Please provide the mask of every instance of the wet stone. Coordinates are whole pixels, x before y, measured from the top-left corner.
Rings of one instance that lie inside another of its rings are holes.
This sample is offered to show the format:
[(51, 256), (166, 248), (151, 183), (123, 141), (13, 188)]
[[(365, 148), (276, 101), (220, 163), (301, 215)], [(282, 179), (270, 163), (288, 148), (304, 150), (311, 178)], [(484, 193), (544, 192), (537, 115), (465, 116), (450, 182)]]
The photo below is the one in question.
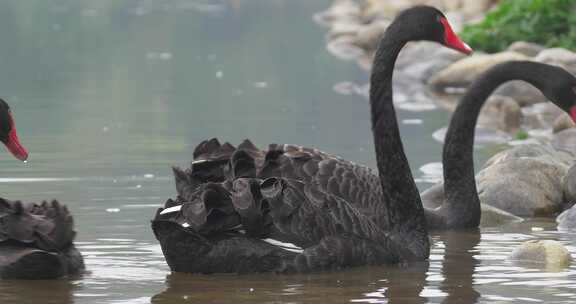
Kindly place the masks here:
[(518, 131), (521, 125), (522, 115), (520, 106), (513, 98), (497, 95), (492, 95), (486, 102), (482, 109), (478, 124), (488, 126), (495, 127), (499, 130), (502, 130), (509, 133), (514, 133)]
[(569, 252), (564, 245), (557, 241), (551, 240), (531, 240), (523, 243), (513, 251), (509, 258), (513, 262), (518, 265), (530, 268), (543, 268), (550, 271), (560, 271), (570, 265), (572, 259)]
[(568, 170), (569, 165), (573, 159), (571, 155), (555, 150), (549, 146), (533, 145), (522, 145), (499, 153), (491, 158), (477, 175), (478, 189), (481, 202), (498, 208), (518, 216), (525, 217), (541, 216), (548, 217), (553, 215), (562, 210), (564, 199), (562, 179)]
[(572, 128), (576, 127), (576, 125), (572, 119), (569, 115), (565, 113), (561, 113), (556, 119), (553, 124), (553, 133), (557, 133), (566, 129)]
[(458, 61), (450, 65), (435, 75), (430, 79), (429, 84), (435, 89), (441, 91), (449, 87), (466, 87), (483, 72), (500, 63), (516, 60), (527, 60), (529, 57), (519, 53), (513, 52), (503, 52), (489, 55), (485, 54), (476, 54)]
[[(494, 227), (517, 222), (523, 221), (523, 219), (508, 212), (486, 204), (481, 204), (481, 218), (480, 227)], [(446, 199), (444, 189), (444, 184), (441, 182), (432, 186), (421, 193), (422, 202), (425, 208), (434, 209), (441, 206)]]
[(561, 131), (555, 134), (552, 140), (552, 145), (555, 149), (560, 150), (566, 151), (571, 153), (576, 151), (576, 128), (570, 128)]
[(563, 212), (556, 218), (556, 222), (558, 223), (558, 229), (561, 230), (576, 230), (576, 206), (571, 207), (573, 208), (568, 209)]
[(537, 89), (533, 86), (524, 81), (517, 80), (511, 81), (504, 84), (495, 91), (494, 94), (508, 97), (512, 98), (521, 106), (526, 106), (547, 101), (547, 98)]
[(523, 41), (517, 41), (513, 43), (506, 50), (516, 52), (531, 57), (537, 56), (541, 51), (545, 49), (545, 47), (536, 43), (529, 42)]
[[(570, 168), (566, 174), (563, 178), (563, 188), (565, 203), (570, 204), (572, 204), (571, 205), (576, 203), (576, 164), (575, 164), (570, 167)], [(576, 222), (573, 224), (576, 225)]]

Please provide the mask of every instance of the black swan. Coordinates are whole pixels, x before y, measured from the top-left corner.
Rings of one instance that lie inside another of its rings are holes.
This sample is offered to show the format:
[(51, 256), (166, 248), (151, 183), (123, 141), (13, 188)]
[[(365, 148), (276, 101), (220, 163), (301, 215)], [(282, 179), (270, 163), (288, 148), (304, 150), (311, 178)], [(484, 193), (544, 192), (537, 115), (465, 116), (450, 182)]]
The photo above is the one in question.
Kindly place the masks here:
[[(84, 265), (82, 257), (74, 245), (75, 232), (73, 228), (73, 220), (67, 208), (56, 201), (46, 202), (39, 204), (29, 203), (25, 204), (18, 201), (10, 201), (0, 197), (0, 278), (7, 279), (49, 279), (77, 273), (84, 269)], [(10, 109), (6, 102), (0, 98), (0, 139), (14, 156), (23, 161), (27, 159), (28, 155), (27, 151), (19, 142)]]
[[(456, 36), (442, 13), (432, 7), (420, 6), (403, 11), (388, 28), (376, 52), (371, 79), (370, 100), (373, 132), (380, 178), (371, 173), (369, 169), (316, 150), (288, 145), (271, 145), (267, 152), (257, 150), (248, 140), (236, 148), (228, 144), (220, 145), (216, 139), (205, 142), (196, 147), (192, 168), (186, 172), (175, 169), (178, 197), (176, 201), (169, 200), (163, 209), (159, 209), (152, 223), (152, 228), (172, 271), (200, 273), (225, 272), (300, 272), (353, 266), (424, 260), (429, 256), (429, 241), (423, 207), (403, 150), (392, 100), (392, 74), (395, 61), (401, 49), (410, 40), (431, 40), (468, 54), (472, 50)], [(362, 191), (371, 187), (375, 192)]]
[(568, 72), (560, 67), (529, 61), (512, 61), (496, 65), (479, 76), (472, 84), (454, 111), (445, 139), (443, 154), (444, 195), (442, 205), (434, 210), (427, 209), (427, 218), (430, 227), (478, 227), (480, 220), (480, 201), (476, 187), (473, 159), (473, 147), (476, 123), (482, 106), (495, 89), (506, 82), (514, 80), (523, 80), (540, 90), (547, 98), (561, 109), (571, 115), (572, 119), (576, 122), (576, 78)]

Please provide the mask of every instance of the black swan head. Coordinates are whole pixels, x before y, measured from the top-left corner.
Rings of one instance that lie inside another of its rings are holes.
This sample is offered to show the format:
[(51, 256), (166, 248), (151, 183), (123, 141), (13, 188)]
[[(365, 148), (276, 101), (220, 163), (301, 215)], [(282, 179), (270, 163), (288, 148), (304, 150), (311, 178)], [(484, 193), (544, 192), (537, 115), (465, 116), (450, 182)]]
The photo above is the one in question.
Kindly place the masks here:
[(17, 158), (22, 161), (27, 160), (28, 156), (28, 152), (21, 144), (18, 137), (13, 117), (12, 116), (10, 108), (4, 100), (0, 99), (0, 141), (5, 144), (8, 150)]
[(405, 38), (410, 41), (415, 40), (425, 40), (437, 42), (445, 46), (466, 54), (472, 53), (472, 49), (457, 36), (453, 30), (444, 14), (436, 8), (425, 6), (416, 6), (404, 11), (398, 15), (397, 20), (402, 20), (399, 25), (401, 28), (400, 30)]

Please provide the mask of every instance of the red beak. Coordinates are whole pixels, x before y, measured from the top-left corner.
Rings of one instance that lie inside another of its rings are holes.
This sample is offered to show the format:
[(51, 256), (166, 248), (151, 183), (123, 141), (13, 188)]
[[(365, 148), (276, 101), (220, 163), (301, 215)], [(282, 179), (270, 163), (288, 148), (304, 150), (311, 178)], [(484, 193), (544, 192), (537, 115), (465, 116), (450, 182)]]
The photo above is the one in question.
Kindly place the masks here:
[(570, 109), (570, 115), (574, 123), (575, 122), (576, 124), (576, 106), (572, 106)]
[(468, 55), (473, 52), (472, 48), (465, 43), (455, 34), (446, 18), (442, 17), (441, 22), (444, 27), (444, 42), (446, 46), (453, 49)]
[(8, 138), (5, 144), (8, 150), (18, 159), (22, 161), (26, 161), (28, 157), (28, 152), (21, 144), (17, 134), (15, 125), (11, 114), (9, 111), (9, 118), (10, 122), (11, 130), (8, 135)]

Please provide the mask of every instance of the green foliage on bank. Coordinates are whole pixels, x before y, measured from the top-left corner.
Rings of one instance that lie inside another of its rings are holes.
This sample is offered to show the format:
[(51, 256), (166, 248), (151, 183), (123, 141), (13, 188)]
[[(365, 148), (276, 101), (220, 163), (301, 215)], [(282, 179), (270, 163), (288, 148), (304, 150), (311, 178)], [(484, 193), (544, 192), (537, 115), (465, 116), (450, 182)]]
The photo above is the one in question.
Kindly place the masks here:
[(497, 52), (505, 49), (512, 43), (516, 41), (527, 41), (537, 43), (549, 47), (561, 47), (576, 50), (576, 0), (503, 0), (496, 9), (488, 13), (482, 23), (465, 26), (460, 36), (475, 49), (491, 52)]
[(520, 130), (516, 133), (515, 138), (517, 140), (524, 140), (528, 139), (529, 135), (526, 131), (522, 130)]

